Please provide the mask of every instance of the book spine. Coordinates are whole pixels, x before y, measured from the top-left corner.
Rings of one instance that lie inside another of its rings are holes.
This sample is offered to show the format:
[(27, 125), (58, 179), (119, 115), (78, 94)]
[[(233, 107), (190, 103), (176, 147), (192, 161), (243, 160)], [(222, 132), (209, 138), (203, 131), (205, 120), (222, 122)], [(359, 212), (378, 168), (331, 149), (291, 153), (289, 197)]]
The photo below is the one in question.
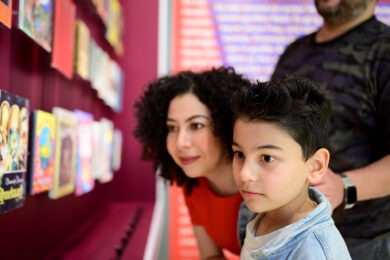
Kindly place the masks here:
[(31, 130), (31, 135), (29, 141), (29, 157), (28, 164), (29, 184), (29, 193), (30, 195), (34, 195), (34, 178), (35, 158), (35, 152), (36, 146), (37, 144), (35, 142), (36, 138), (37, 116), (38, 110), (37, 112), (36, 110), (32, 112), (31, 117), (31, 122), (30, 126)]

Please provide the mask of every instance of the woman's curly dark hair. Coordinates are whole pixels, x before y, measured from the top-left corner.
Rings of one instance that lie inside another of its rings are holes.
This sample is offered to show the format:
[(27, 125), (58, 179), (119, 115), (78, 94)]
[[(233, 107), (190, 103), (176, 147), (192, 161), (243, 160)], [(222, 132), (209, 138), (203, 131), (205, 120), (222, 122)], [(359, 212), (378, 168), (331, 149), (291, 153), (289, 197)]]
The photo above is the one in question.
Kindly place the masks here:
[(227, 154), (232, 158), (231, 144), (232, 138), (232, 112), (230, 102), (230, 98), (234, 91), (245, 85), (250, 85), (250, 81), (241, 74), (236, 73), (232, 67), (222, 67), (198, 73), (189, 71), (181, 72), (176, 75), (162, 77), (150, 83), (144, 93), (134, 105), (136, 112), (137, 125), (133, 133), (136, 138), (141, 142), (143, 148), (142, 155), (142, 160), (150, 160), (154, 162), (154, 169), (159, 171), (160, 176), (171, 183), (175, 182), (180, 186), (184, 185), (186, 189), (186, 193), (190, 194), (193, 186), (197, 184), (197, 179), (190, 178), (186, 176), (180, 167), (178, 167), (169, 154), (166, 147), (166, 140), (167, 132), (166, 121), (168, 108), (171, 100), (177, 96), (189, 93), (194, 94), (203, 104), (207, 106), (211, 113), (213, 132), (215, 136), (220, 138)]

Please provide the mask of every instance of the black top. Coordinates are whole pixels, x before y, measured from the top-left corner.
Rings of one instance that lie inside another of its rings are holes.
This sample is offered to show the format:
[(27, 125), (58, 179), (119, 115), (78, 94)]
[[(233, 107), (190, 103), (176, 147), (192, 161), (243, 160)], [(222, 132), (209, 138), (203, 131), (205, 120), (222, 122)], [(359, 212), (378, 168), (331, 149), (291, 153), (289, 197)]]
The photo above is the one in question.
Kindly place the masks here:
[[(390, 27), (380, 22), (375, 16), (339, 37), (324, 43), (315, 43), (315, 37), (316, 33), (310, 34), (290, 44), (280, 58), (272, 78), (276, 78), (288, 75), (294, 75), (308, 78), (318, 82), (328, 90), (332, 100), (333, 110), (330, 129), (331, 158), (329, 167), (336, 173), (363, 167), (381, 158), (390, 153)], [(371, 200), (357, 203), (354, 208), (344, 211), (335, 211), (333, 217), (338, 228), (345, 238), (370, 238), (390, 231), (390, 196), (379, 199)]]

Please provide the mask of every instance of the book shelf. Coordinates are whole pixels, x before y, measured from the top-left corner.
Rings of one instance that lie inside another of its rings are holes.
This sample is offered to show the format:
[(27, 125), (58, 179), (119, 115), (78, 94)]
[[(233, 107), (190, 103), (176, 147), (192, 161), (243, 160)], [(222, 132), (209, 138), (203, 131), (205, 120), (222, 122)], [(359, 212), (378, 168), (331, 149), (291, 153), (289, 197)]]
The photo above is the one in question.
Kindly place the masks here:
[[(92, 38), (121, 66), (125, 78), (123, 92), (123, 109), (118, 114), (102, 102), (89, 82), (76, 75), (70, 80), (54, 69), (50, 67), (51, 55), (17, 28), (17, 1), (13, 0), (12, 28), (9, 29), (0, 23), (0, 89), (29, 99), (31, 110), (40, 109), (49, 112), (55, 105), (69, 110), (78, 109), (92, 113), (96, 120), (104, 117), (113, 121), (115, 127), (122, 130), (123, 136), (122, 164), (120, 170), (115, 172), (113, 180), (104, 184), (96, 182), (94, 190), (79, 197), (72, 194), (56, 200), (49, 199), (47, 192), (32, 196), (27, 194), (24, 206), (0, 215), (0, 228), (2, 236), (0, 247), (0, 259), (104, 259), (117, 258), (119, 252), (123, 259), (142, 259), (150, 224), (155, 198), (155, 179), (151, 165), (140, 161), (141, 147), (131, 135), (134, 125), (133, 104), (142, 91), (143, 86), (157, 76), (157, 34), (158, 0), (146, 1), (139, 0), (121, 1), (124, 15), (124, 56), (118, 57), (104, 36), (104, 24), (100, 18), (93, 10), (93, 6), (90, 0), (74, 0), (76, 7), (76, 18), (84, 21), (90, 30)], [(125, 244), (122, 240), (126, 234), (126, 229), (135, 223), (131, 234)]]

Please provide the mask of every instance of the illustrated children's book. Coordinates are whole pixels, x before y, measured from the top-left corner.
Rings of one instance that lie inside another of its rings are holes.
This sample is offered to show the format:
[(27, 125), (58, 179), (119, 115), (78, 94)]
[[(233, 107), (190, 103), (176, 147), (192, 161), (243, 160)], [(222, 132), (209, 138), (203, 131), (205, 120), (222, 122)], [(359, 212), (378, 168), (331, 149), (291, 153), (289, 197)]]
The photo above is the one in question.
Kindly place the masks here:
[(108, 88), (109, 80), (110, 67), (109, 66), (110, 62), (110, 58), (108, 54), (105, 52), (99, 47), (95, 49), (97, 50), (96, 54), (95, 61), (97, 63), (96, 67), (95, 76), (93, 80), (92, 85), (96, 90), (99, 98), (103, 100), (104, 100), (104, 96), (105, 90), (106, 89)]
[(63, 74), (70, 79), (73, 77), (74, 46), (75, 28), (75, 23), (76, 9), (74, 3), (70, 0), (55, 0), (54, 22), (53, 45), (52, 59), (51, 66), (55, 68)]
[(22, 206), (25, 198), (26, 182), (27, 157), (28, 141), (29, 115), (29, 100), (13, 95), (2, 90), (0, 90), (0, 212), (4, 212)]
[(95, 181), (92, 170), (92, 129), (93, 115), (89, 113), (78, 110), (74, 110), (77, 120), (77, 148), (76, 152), (77, 156), (76, 163), (76, 184), (75, 193), (77, 196), (81, 195), (90, 191), (94, 188), (94, 181)]
[(106, 60), (108, 56), (99, 46), (93, 39), (91, 39), (90, 44), (90, 60), (89, 79), (91, 83), (92, 88), (94, 88), (99, 94), (101, 89), (103, 89), (106, 84), (108, 84), (107, 79), (106, 81), (107, 67), (106, 63), (107, 64)]
[(53, 186), (49, 193), (49, 198), (56, 199), (74, 192), (75, 184), (75, 175), (76, 153), (76, 147), (77, 143), (76, 139), (77, 133), (77, 121), (73, 112), (55, 106), (52, 111), (56, 118), (55, 156), (54, 167), (54, 177)]
[(100, 121), (93, 121), (92, 124), (92, 146), (93, 150), (92, 155), (92, 167), (93, 175), (95, 179), (100, 179), (101, 175), (102, 175), (103, 165), (103, 153), (101, 152), (103, 148), (103, 134), (102, 125)]
[(29, 192), (33, 195), (51, 189), (53, 185), (54, 164), (55, 152), (55, 118), (53, 114), (39, 110), (35, 110), (32, 114), (32, 124), (30, 147), (30, 173)]
[(91, 85), (94, 89), (93, 82), (94, 84), (93, 80), (96, 74), (97, 66), (97, 50), (98, 46), (95, 41), (91, 38), (90, 41), (90, 47), (89, 54), (90, 58), (89, 69), (89, 76), (88, 78), (91, 83)]
[(102, 140), (102, 148), (100, 152), (102, 153), (102, 171), (99, 180), (102, 183), (104, 183), (112, 180), (113, 176), (113, 172), (111, 166), (112, 153), (113, 137), (113, 122), (107, 119), (103, 118), (99, 121), (101, 122)]
[(122, 107), (122, 99), (123, 79), (123, 75), (122, 71), (120, 67), (114, 60), (108, 59), (106, 69), (102, 72), (105, 72), (105, 83), (99, 88), (97, 88), (98, 93), (98, 97), (102, 99), (106, 105), (110, 106), (115, 112), (121, 111)]
[(9, 28), (11, 28), (12, 20), (12, 0), (0, 0), (0, 22), (2, 23)]
[(107, 104), (116, 112), (120, 112), (122, 109), (122, 103), (123, 81), (123, 73), (119, 65), (113, 60), (111, 60), (110, 67), (110, 78), (108, 86), (107, 97)]
[(92, 2), (94, 5), (96, 9), (97, 14), (101, 17), (102, 21), (105, 21), (107, 18), (107, 12), (108, 11), (104, 10), (104, 0), (92, 0)]
[(90, 42), (90, 33), (88, 28), (85, 24), (85, 23), (80, 20), (76, 20), (76, 30), (75, 49), (74, 64), (75, 68), (75, 72), (80, 75), (82, 79), (88, 80), (89, 76), (89, 64)]
[(106, 24), (107, 28), (106, 33), (106, 37), (109, 43), (113, 46), (115, 53), (119, 56), (123, 54), (122, 30), (123, 26), (123, 19), (122, 8), (119, 0), (110, 0), (109, 3), (109, 9), (107, 22)]
[(121, 130), (117, 129), (115, 129), (114, 132), (113, 146), (112, 161), (112, 170), (115, 171), (119, 170), (121, 165), (122, 147), (122, 134)]
[(39, 44), (46, 50), (50, 52), (52, 43), (52, 28), (53, 0), (19, 0), (18, 27)]

